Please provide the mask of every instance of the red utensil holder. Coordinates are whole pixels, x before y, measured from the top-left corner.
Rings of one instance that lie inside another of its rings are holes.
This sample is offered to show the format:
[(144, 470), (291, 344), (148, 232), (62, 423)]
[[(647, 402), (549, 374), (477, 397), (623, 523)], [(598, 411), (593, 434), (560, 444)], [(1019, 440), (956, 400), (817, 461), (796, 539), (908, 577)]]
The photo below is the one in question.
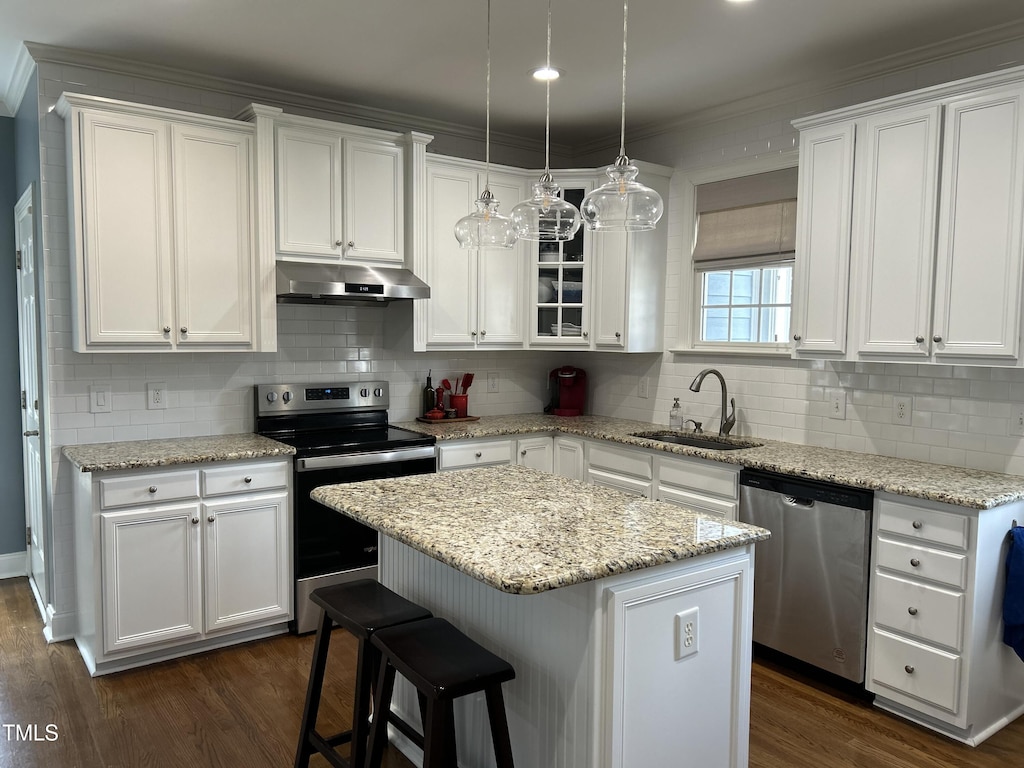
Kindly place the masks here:
[(468, 414), (468, 395), (464, 394), (457, 394), (453, 393), (449, 395), (449, 406), (455, 409), (456, 413), (456, 418), (465, 418)]

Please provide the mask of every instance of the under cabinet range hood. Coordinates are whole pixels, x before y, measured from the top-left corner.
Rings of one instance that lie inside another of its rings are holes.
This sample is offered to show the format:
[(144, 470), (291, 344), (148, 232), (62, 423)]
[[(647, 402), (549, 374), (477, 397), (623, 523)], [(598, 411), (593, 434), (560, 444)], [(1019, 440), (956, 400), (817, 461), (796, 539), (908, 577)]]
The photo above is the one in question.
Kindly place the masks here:
[(276, 269), (276, 290), (278, 303), (359, 305), (372, 304), (386, 304), (395, 300), (430, 298), (430, 288), (409, 270), (398, 268), (376, 268), (353, 265), (321, 264), (278, 261)]

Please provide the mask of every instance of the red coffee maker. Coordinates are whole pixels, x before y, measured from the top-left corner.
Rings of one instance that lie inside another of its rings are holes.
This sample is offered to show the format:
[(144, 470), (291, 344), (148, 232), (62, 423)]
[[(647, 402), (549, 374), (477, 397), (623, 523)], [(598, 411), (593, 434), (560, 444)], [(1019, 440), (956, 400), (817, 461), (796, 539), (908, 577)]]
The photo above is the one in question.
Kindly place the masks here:
[(546, 413), (558, 416), (578, 416), (583, 414), (586, 395), (586, 371), (569, 365), (552, 370), (549, 375), (549, 390), (551, 394), (550, 404), (544, 409)]

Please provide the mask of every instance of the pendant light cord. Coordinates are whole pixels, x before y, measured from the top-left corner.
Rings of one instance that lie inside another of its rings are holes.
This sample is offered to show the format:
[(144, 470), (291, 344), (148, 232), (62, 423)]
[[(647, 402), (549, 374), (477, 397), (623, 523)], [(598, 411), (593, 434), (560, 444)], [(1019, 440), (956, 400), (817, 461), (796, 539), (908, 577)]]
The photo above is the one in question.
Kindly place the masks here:
[[(545, 82), (546, 88), (546, 117), (545, 140), (545, 175), (550, 176), (549, 160), (550, 148), (550, 86), (551, 80), (549, 76)], [(547, 27), (546, 54), (546, 69), (550, 74), (551, 66), (550, 58), (551, 48), (551, 10), (552, 0), (548, 0)]]
[(623, 11), (623, 52), (622, 75), (621, 127), (620, 130), (620, 156), (625, 157), (625, 152), (624, 146), (625, 126), (626, 100), (626, 68), (627, 46), (627, 30), (628, 8), (628, 0), (624, 0)]
[(486, 72), (486, 93), (485, 100), (486, 104), (485, 131), (485, 191), (489, 192), (490, 144), (490, 90), (491, 68), (491, 54), (490, 50), (491, 34), (491, 0), (487, 0), (487, 23), (486, 46), (487, 51)]

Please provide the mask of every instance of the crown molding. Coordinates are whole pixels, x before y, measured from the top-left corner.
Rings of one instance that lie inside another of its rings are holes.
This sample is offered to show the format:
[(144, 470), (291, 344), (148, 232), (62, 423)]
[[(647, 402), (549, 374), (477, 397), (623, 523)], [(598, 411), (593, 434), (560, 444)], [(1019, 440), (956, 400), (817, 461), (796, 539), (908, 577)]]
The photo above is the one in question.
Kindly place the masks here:
[[(412, 129), (432, 134), (442, 134), (460, 139), (484, 143), (485, 129), (415, 115), (316, 96), (229, 78), (199, 73), (189, 70), (137, 61), (98, 52), (30, 42), (25, 42), (24, 46), (34, 62), (73, 65), (122, 75), (142, 77), (169, 84), (192, 87), (275, 105), (285, 110), (299, 110), (335, 121), (349, 122), (368, 127), (405, 133)], [(509, 134), (497, 133), (491, 130), (491, 142), (518, 151), (543, 152), (543, 142)], [(571, 148), (564, 145), (552, 145), (552, 153), (571, 155)]]
[(0, 116), (14, 117), (20, 107), (35, 68), (35, 63), (24, 43), (19, 48), (14, 68), (0, 103)]
[[(925, 66), (1006, 43), (1024, 39), (1024, 19), (952, 38), (884, 57), (799, 83), (690, 113), (673, 120), (650, 123), (631, 131), (628, 137), (630, 141), (645, 140), (699, 126), (722, 121), (761, 110), (797, 102), (807, 97), (823, 95), (882, 77)], [(617, 133), (575, 148), (575, 155), (585, 155), (618, 146), (619, 137)], [(1007, 62), (1004, 66), (1023, 62)]]

